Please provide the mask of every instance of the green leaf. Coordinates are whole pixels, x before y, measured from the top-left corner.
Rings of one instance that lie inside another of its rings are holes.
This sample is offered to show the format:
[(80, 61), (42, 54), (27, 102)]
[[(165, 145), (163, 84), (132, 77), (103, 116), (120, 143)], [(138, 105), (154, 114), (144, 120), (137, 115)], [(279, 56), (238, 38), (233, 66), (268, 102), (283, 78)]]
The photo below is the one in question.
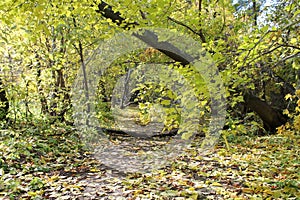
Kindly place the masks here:
[(161, 103), (161, 105), (168, 106), (172, 103), (171, 102), (170, 100), (162, 100)]

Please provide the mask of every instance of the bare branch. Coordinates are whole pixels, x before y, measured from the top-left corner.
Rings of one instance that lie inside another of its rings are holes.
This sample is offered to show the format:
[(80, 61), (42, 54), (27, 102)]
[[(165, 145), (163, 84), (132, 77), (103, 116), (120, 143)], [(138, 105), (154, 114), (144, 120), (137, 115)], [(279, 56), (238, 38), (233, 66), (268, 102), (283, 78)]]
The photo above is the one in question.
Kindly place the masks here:
[(285, 61), (295, 57), (300, 56), (300, 52), (295, 53), (297, 54), (293, 54), (285, 57), (276, 63), (274, 66), (276, 66)]
[(170, 17), (168, 17), (168, 19), (176, 23), (177, 24), (181, 25), (182, 26), (183, 26), (189, 30), (193, 33), (199, 36), (203, 43), (204, 42), (205, 44), (205, 38), (203, 38), (203, 35), (202, 37), (201, 32), (198, 32), (193, 29), (187, 25), (182, 22), (181, 22)]

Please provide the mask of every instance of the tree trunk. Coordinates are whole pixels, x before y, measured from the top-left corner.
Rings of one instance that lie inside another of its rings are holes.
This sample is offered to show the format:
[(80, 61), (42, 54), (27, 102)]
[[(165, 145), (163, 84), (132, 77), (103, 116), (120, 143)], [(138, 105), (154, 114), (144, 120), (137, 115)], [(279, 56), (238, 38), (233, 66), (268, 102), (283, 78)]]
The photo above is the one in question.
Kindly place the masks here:
[(252, 0), (252, 4), (253, 14), (253, 25), (256, 26), (257, 26), (258, 16), (258, 12), (259, 10), (256, 0)]
[(7, 98), (6, 93), (3, 86), (1, 79), (0, 81), (0, 120), (2, 120), (6, 119), (7, 113), (8, 115), (9, 106), (9, 102)]
[(272, 108), (269, 104), (255, 96), (247, 92), (244, 96), (245, 106), (247, 107), (256, 113), (262, 120), (264, 124), (264, 127), (267, 131), (274, 132), (276, 131), (276, 128), (287, 122), (287, 118), (279, 111), (276, 110)]

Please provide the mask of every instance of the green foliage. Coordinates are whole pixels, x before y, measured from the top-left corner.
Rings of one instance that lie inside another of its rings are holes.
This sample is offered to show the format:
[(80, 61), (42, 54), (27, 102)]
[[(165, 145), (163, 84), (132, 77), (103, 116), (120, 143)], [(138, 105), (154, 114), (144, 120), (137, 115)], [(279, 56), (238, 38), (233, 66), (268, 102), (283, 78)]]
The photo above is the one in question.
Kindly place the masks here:
[[(0, 135), (1, 142), (0, 145), (1, 149), (0, 154), (0, 189), (6, 191), (0, 195), (6, 194), (10, 196), (10, 198), (17, 198), (21, 194), (25, 192), (34, 197), (42, 195), (47, 183), (46, 177), (41, 177), (37, 174), (52, 172), (50, 171), (65, 169), (74, 166), (80, 165), (81, 162), (74, 164), (74, 160), (79, 160), (81, 152), (85, 152), (83, 145), (79, 143), (79, 139), (75, 134), (71, 132), (71, 127), (61, 126), (28, 126), (28, 125), (19, 130), (1, 130)], [(33, 176), (34, 173), (39, 176)]]
[[(271, 9), (256, 1), (246, 6), (244, 1), (237, 1), (246, 9), (241, 9), (228, 0), (212, 1), (205, 0), (201, 1), (157, 0), (150, 1), (122, 0), (120, 1), (106, 1), (129, 22), (138, 22), (138, 27), (158, 27), (184, 33), (201, 43), (203, 47), (212, 57), (222, 76), (226, 92), (227, 111), (226, 126), (220, 146), (225, 142), (226, 150), (221, 146), (216, 147), (215, 156), (203, 156), (198, 145), (202, 142), (196, 140), (191, 149), (170, 166), (143, 176), (136, 174), (121, 180), (113, 180), (111, 185), (98, 191), (115, 191), (118, 184), (127, 194), (126, 198), (162, 198), (160, 197), (192, 199), (203, 198), (204, 192), (212, 199), (218, 198), (214, 193), (226, 199), (278, 199), (297, 198), (299, 194), (299, 175), (298, 171), (300, 116), (299, 91), (296, 91), (299, 83), (299, 40), (299, 2), (278, 0)], [(83, 70), (88, 58), (97, 47), (98, 42), (113, 36), (123, 28), (95, 11), (99, 9), (95, 2), (74, 0), (70, 2), (54, 0), (50, 1), (40, 0), (35, 1), (3, 0), (0, 4), (0, 75), (10, 106), (7, 123), (1, 122), (0, 141), (0, 195), (11, 199), (74, 198), (67, 195), (70, 190), (81, 193), (86, 184), (66, 183), (64, 173), (91, 172), (102, 171), (95, 166), (92, 161), (84, 157), (87, 153), (76, 134), (73, 127), (65, 126), (72, 123), (73, 112), (70, 98), (72, 85), (79, 69)], [(131, 70), (138, 69), (134, 87), (129, 92), (135, 95), (130, 109), (136, 123), (147, 126), (153, 119), (163, 123), (165, 131), (179, 128), (183, 123), (183, 139), (190, 139), (189, 129), (204, 135), (208, 132), (212, 100), (210, 91), (201, 73), (196, 70), (195, 66), (185, 66), (175, 63), (156, 49), (148, 48), (138, 50), (117, 58), (112, 58), (113, 62), (100, 79), (96, 102), (97, 116), (101, 127), (115, 128), (114, 114), (111, 110), (111, 102), (115, 87), (119, 80)], [(277, 128), (278, 135), (267, 137), (252, 137), (264, 133), (263, 122), (257, 115), (244, 106), (244, 92), (250, 92), (289, 117), (289, 122)], [(154, 75), (158, 68), (148, 72), (154, 74), (151, 80), (144, 81), (145, 76), (140, 68), (159, 63), (182, 77), (170, 78), (170, 74), (165, 73), (160, 77)], [(175, 85), (185, 84), (190, 85), (193, 89), (177, 93), (176, 89), (170, 88), (171, 82)], [(1, 99), (0, 106), (0, 119), (4, 119), (7, 113), (3, 109), (4, 105)], [(59, 187), (63, 188), (64, 198), (54, 190)], [(257, 20), (265, 11), (266, 15), (259, 24)], [(198, 101), (196, 105), (187, 98), (192, 96)], [(158, 41), (166, 41), (168, 36), (161, 36)], [(190, 112), (195, 108), (199, 108), (199, 113)], [(195, 55), (188, 48), (187, 53)], [(193, 119), (198, 119), (195, 127)], [(76, 175), (67, 178), (75, 179)]]

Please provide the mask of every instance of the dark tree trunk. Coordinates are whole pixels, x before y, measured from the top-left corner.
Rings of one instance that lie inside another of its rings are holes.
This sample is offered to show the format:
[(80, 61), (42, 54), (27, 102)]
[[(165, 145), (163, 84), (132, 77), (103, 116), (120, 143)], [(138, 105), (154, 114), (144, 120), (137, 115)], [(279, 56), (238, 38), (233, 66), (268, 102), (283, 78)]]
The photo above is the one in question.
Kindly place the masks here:
[[(50, 115), (54, 117), (61, 122), (64, 122), (65, 120), (64, 116), (67, 111), (69, 108), (70, 101), (70, 97), (67, 90), (65, 83), (65, 81), (63, 71), (62, 69), (58, 69), (58, 70), (53, 71), (54, 76), (52, 76), (56, 79), (55, 84), (54, 92), (52, 96), (53, 101), (50, 107)], [(62, 100), (63, 108), (58, 108), (58, 104), (60, 100), (61, 102)]]
[(38, 54), (36, 54), (36, 57), (38, 61), (37, 68), (36, 66), (37, 71), (36, 75), (37, 85), (38, 92), (41, 105), (41, 113), (44, 114), (48, 114), (49, 110), (47, 100), (45, 96), (43, 88), (41, 82), (42, 84), (41, 72), (42, 74), (41, 64), (39, 60), (40, 59)]
[(253, 22), (254, 26), (257, 26), (258, 16), (258, 10), (259, 10), (256, 0), (252, 0), (253, 8), (252, 6), (253, 12), (253, 18), (254, 24)]
[(9, 106), (9, 102), (7, 98), (6, 93), (3, 86), (1, 79), (0, 81), (0, 120), (2, 120), (6, 119), (7, 113), (8, 115)]
[(276, 110), (272, 108), (269, 104), (255, 96), (249, 93), (244, 94), (245, 106), (247, 107), (256, 113), (262, 120), (264, 124), (264, 127), (267, 131), (274, 132), (276, 131), (276, 128), (287, 122), (287, 118), (279, 111)]

